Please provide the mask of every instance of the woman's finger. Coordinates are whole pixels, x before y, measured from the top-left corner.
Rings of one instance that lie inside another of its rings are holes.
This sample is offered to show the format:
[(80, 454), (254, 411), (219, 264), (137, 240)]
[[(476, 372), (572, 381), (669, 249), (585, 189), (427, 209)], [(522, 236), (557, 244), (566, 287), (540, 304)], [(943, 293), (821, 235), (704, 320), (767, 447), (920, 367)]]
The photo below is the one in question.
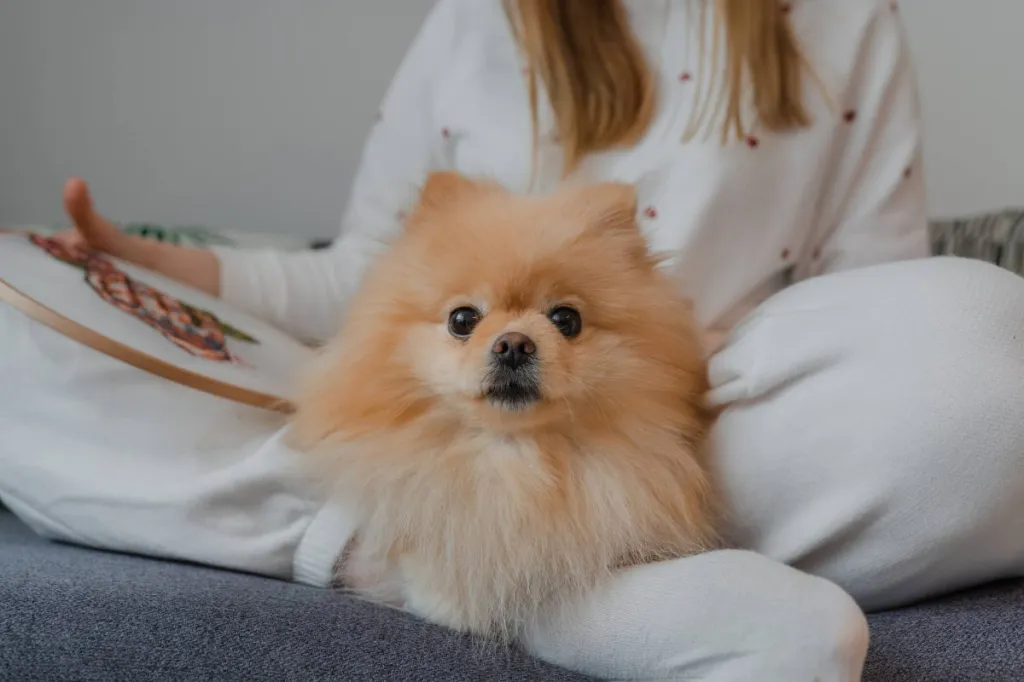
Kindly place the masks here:
[(71, 220), (75, 230), (83, 241), (93, 248), (110, 252), (116, 251), (117, 240), (122, 234), (116, 225), (102, 216), (95, 210), (88, 186), (81, 178), (73, 177), (66, 182), (63, 193), (63, 201), (65, 210)]

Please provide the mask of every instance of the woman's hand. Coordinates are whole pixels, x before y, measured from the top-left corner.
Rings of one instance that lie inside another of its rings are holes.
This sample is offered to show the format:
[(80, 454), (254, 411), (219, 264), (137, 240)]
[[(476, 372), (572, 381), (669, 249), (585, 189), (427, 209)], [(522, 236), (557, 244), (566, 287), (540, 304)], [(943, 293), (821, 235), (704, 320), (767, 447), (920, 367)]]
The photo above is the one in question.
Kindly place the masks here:
[(63, 192), (63, 202), (64, 208), (72, 223), (73, 227), (56, 235), (58, 239), (73, 246), (84, 247), (99, 251), (134, 262), (131, 252), (131, 236), (125, 234), (113, 223), (101, 215), (95, 210), (88, 187), (81, 178), (71, 178), (65, 184)]
[(155, 271), (215, 296), (219, 296), (220, 264), (215, 255), (207, 250), (188, 248), (154, 241), (124, 233), (112, 222), (96, 211), (87, 184), (80, 178), (71, 178), (65, 184), (63, 194), (64, 208), (74, 227), (55, 236), (71, 245), (89, 248)]
[(729, 332), (726, 330), (709, 329), (702, 333), (702, 340), (704, 349), (707, 356), (715, 355), (725, 344)]

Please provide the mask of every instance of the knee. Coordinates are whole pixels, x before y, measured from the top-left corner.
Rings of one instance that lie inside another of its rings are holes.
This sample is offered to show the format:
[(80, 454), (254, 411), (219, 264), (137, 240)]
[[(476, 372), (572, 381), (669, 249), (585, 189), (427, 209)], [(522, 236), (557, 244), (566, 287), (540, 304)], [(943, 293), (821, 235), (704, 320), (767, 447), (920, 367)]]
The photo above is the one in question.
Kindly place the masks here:
[[(757, 572), (747, 571), (746, 586), (732, 579), (728, 618), (739, 620), (739, 625), (729, 633), (733, 640), (725, 647), (738, 653), (730, 663), (721, 667), (721, 680), (817, 680), (821, 682), (853, 682), (860, 681), (867, 653), (869, 636), (867, 619), (862, 610), (848, 593), (834, 583), (748, 552), (733, 552), (732, 563)], [(720, 679), (712, 674), (709, 679)]]
[(1020, 282), (1020, 276), (1006, 269), (980, 259), (945, 256), (893, 263), (891, 267), (904, 267), (911, 266), (918, 269), (922, 277), (934, 279), (936, 283), (947, 282), (959, 287), (969, 286), (976, 283), (1015, 286), (1013, 282)]
[(850, 336), (865, 350), (861, 357), (872, 365), (865, 369), (885, 372), (888, 385), (904, 384), (918, 399), (941, 393), (943, 403), (958, 402), (962, 408), (984, 413), (991, 402), (993, 378), (1004, 385), (1011, 383), (1015, 392), (1024, 387), (1014, 383), (1018, 378), (1024, 381), (1024, 353), (1024, 278), (986, 262), (967, 258), (938, 257), (879, 266), (875, 277), (866, 269), (862, 276), (872, 276), (874, 281), (864, 288), (871, 292), (862, 299), (863, 312), (855, 317), (861, 331)]
[(866, 617), (853, 598), (835, 584), (819, 579), (814, 579), (816, 584), (811, 588), (805, 589), (802, 601), (796, 604), (779, 628), (771, 630), (771, 637), (760, 651), (764, 667), (778, 669), (782, 679), (804, 679), (825, 682), (843, 682), (860, 680), (868, 649), (869, 633)]
[(837, 586), (749, 551), (724, 550), (682, 559), (637, 567), (616, 578), (607, 588), (558, 618), (531, 629), (524, 643), (531, 652), (547, 661), (601, 678), (668, 681), (700, 678), (717, 682), (756, 680), (819, 680), (823, 682), (853, 682), (860, 679), (868, 643), (866, 618), (851, 597)]
[[(1016, 414), (1024, 387), (1024, 277), (982, 261), (960, 258), (935, 258), (919, 262), (920, 273), (916, 306), (905, 306), (905, 326), (914, 326), (903, 337), (916, 340), (916, 348), (907, 348), (913, 357), (906, 358), (908, 368), (917, 367), (917, 374), (933, 373), (944, 379), (949, 391), (942, 402), (957, 404), (957, 413), (949, 423), (962, 425), (966, 412), (982, 418), (1010, 407)], [(933, 382), (920, 375), (919, 380), (931, 387)]]
[(734, 679), (815, 680), (822, 682), (855, 682), (861, 679), (868, 648), (869, 635), (867, 618), (852, 597), (832, 582), (800, 572), (793, 580), (796, 589), (782, 595), (785, 601), (767, 610), (757, 632), (752, 629), (746, 640), (736, 643), (737, 648), (745, 651), (745, 658)]
[(1007, 270), (980, 260), (962, 258), (940, 257), (913, 262), (912, 274), (917, 285), (906, 289), (916, 291), (928, 309), (942, 312), (945, 319), (934, 320), (936, 328), (941, 330), (947, 325), (957, 331), (968, 329), (979, 335), (1012, 330), (1016, 333), (1024, 322), (1024, 278)]

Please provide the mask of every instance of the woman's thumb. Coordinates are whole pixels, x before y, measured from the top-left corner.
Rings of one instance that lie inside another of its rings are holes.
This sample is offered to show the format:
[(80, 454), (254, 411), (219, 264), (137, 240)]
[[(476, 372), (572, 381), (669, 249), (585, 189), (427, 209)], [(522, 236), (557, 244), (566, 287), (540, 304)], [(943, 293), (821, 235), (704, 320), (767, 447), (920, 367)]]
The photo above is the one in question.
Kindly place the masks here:
[(63, 198), (64, 208), (75, 228), (89, 245), (100, 250), (111, 251), (120, 232), (117, 226), (96, 212), (87, 184), (80, 178), (74, 177), (66, 181), (63, 192)]

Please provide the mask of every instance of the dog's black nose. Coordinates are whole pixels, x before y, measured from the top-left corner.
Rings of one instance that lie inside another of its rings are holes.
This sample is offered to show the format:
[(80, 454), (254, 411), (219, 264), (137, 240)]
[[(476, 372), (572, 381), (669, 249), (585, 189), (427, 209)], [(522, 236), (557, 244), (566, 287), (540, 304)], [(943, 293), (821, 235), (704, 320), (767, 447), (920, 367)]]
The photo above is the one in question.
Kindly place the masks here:
[(536, 347), (533, 341), (527, 335), (517, 332), (506, 332), (497, 338), (492, 348), (492, 353), (496, 361), (505, 366), (514, 369), (532, 361), (536, 353)]

